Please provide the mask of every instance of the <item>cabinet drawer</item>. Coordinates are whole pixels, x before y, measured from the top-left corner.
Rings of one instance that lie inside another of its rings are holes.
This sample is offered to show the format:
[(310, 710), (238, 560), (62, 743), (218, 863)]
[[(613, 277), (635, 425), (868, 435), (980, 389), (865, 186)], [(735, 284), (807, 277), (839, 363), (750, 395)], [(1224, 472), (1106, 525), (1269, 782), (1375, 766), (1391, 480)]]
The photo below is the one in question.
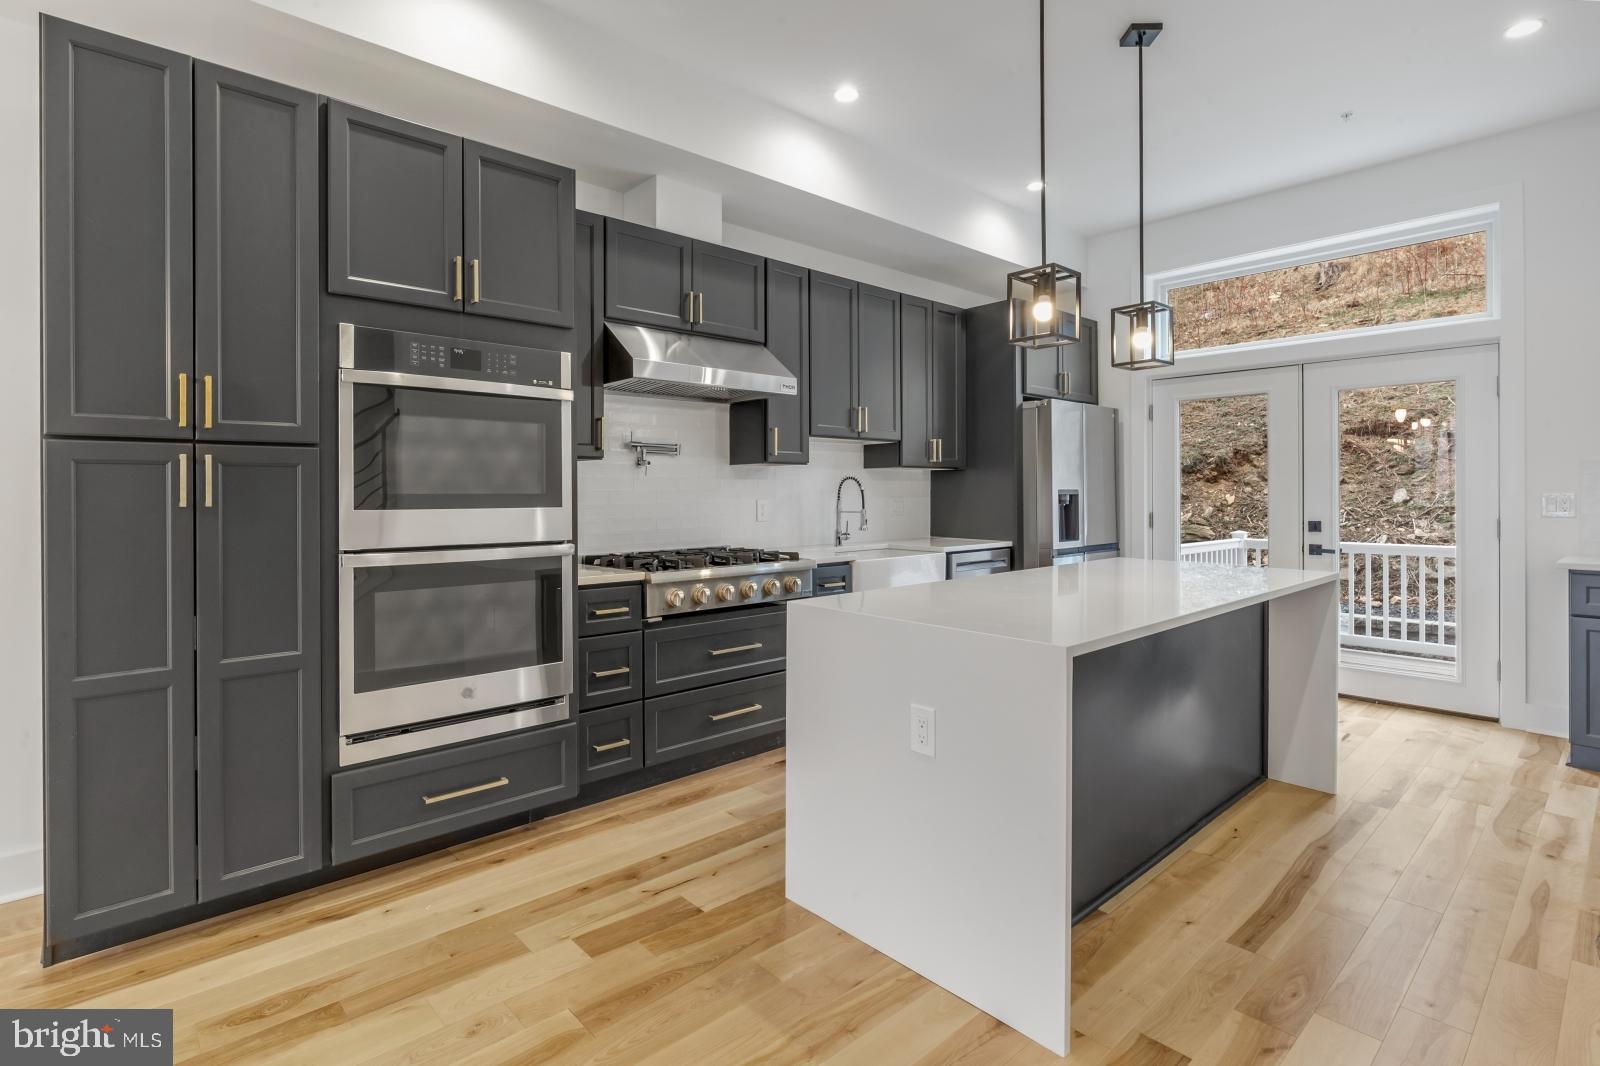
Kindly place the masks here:
[(1003, 573), (1010, 570), (1010, 550), (1005, 548), (991, 550), (952, 552), (947, 557), (947, 578), (952, 580), (990, 575), (996, 573)]
[(654, 765), (784, 729), (785, 706), (785, 675), (781, 673), (648, 700), (644, 703), (647, 756), (647, 764)]
[(582, 588), (578, 589), (578, 636), (582, 637), (635, 630), (642, 626), (642, 588), (635, 582)]
[(579, 777), (582, 784), (602, 779), (644, 767), (644, 748), (643, 703), (633, 703), (587, 712), (581, 715), (579, 722)]
[(645, 695), (655, 696), (783, 670), (786, 644), (786, 612), (781, 605), (769, 609), (741, 611), (730, 617), (697, 623), (662, 626), (645, 632)]
[(1569, 614), (1588, 617), (1600, 617), (1600, 573), (1586, 572), (1572, 572), (1569, 578)]
[(641, 700), (643, 693), (643, 635), (638, 632), (627, 632), (579, 639), (578, 668), (576, 680), (576, 695), (578, 707), (585, 710)]
[(577, 725), (570, 722), (336, 773), (331, 780), (333, 828), (332, 853), (336, 864), (551, 804), (576, 795), (578, 783)]
[(843, 594), (850, 591), (852, 571), (849, 563), (820, 565), (813, 572), (813, 597)]

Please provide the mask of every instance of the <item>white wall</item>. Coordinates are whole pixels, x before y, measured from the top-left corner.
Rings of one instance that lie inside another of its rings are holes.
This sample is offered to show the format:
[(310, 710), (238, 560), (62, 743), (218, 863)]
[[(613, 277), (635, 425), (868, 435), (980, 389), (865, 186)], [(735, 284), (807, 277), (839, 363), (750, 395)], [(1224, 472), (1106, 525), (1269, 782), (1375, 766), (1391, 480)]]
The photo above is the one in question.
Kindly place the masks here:
[[(1594, 111), (1154, 223), (1147, 228), (1147, 271), (1151, 274), (1490, 203), (1502, 204), (1503, 320), (1497, 329), (1502, 361), (1502, 654), (1506, 667), (1501, 714), (1506, 724), (1557, 734), (1566, 733), (1566, 607), (1564, 574), (1554, 565), (1559, 556), (1600, 547), (1581, 543), (1580, 522), (1538, 517), (1539, 493), (1580, 490), (1582, 461), (1600, 456), (1600, 420), (1594, 417), (1595, 398), (1600, 395), (1600, 340), (1592, 316), (1596, 240), (1600, 240), (1600, 111)], [(1137, 280), (1135, 234), (1128, 229), (1090, 239), (1086, 276), (1088, 305), (1103, 319), (1107, 308), (1132, 299)], [(1124, 372), (1110, 370), (1102, 350), (1102, 401), (1128, 410), (1144, 387)], [(1126, 469), (1124, 528), (1141, 544), (1144, 528), (1143, 469)], [(1129, 433), (1142, 436), (1146, 425), (1142, 414), (1121, 420)], [(1124, 455), (1143, 456), (1142, 441), (1129, 439)]]

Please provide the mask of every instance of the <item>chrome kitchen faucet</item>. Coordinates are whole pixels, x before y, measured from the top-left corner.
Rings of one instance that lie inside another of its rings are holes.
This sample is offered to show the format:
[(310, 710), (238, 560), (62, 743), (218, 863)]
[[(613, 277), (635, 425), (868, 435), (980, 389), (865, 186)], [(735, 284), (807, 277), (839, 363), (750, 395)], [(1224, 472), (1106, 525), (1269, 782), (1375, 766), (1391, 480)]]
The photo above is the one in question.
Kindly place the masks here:
[[(835, 547), (841, 546), (851, 535), (848, 529), (847, 516), (853, 514), (859, 517), (858, 533), (866, 531), (868, 524), (864, 488), (859, 480), (853, 476), (845, 476), (839, 483), (836, 493)], [(843, 510), (842, 505), (842, 494), (846, 482), (854, 482), (858, 490), (861, 506), (856, 510)]]

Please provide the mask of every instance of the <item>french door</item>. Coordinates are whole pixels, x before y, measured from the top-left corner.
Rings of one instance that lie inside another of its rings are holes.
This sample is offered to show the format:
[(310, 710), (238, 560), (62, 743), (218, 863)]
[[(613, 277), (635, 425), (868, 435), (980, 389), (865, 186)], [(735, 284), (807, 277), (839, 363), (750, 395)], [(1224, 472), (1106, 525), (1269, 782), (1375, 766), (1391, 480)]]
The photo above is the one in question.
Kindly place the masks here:
[(1151, 385), (1155, 555), (1203, 563), (1335, 570), (1341, 575), (1340, 691), (1352, 695), (1497, 718), (1499, 641), (1497, 349), (1485, 346), (1160, 380)]

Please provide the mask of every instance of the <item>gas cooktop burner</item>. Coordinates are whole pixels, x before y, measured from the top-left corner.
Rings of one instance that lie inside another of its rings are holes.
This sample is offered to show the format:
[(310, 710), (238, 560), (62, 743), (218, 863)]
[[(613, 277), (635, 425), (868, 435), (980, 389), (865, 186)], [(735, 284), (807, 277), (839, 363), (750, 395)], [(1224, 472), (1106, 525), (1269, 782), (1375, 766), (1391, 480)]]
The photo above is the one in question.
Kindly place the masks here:
[(811, 572), (815, 564), (794, 552), (726, 546), (716, 546), (654, 551), (619, 552), (584, 556), (587, 565), (646, 573), (646, 614), (652, 616), (773, 603), (811, 595)]

